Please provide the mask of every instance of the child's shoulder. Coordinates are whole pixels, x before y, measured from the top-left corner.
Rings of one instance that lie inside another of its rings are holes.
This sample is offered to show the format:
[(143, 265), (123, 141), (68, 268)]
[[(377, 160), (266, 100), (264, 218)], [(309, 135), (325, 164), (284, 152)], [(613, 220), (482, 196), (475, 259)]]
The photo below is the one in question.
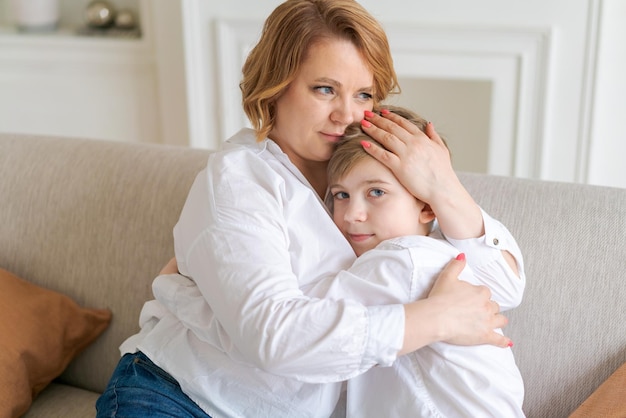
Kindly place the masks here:
[(386, 240), (379, 244), (378, 248), (390, 250), (397, 249), (409, 249), (440, 252), (447, 254), (455, 254), (458, 252), (451, 244), (444, 240), (435, 238), (430, 236), (416, 235), (407, 235)]

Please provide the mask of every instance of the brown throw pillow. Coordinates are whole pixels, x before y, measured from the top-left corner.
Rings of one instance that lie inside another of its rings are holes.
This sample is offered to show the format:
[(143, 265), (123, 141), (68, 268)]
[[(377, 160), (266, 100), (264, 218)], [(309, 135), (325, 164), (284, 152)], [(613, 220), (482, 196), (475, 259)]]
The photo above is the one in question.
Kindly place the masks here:
[(110, 323), (111, 311), (104, 309), (88, 309), (80, 306), (70, 298), (57, 292), (40, 287), (22, 279), (5, 270), (0, 270), (0, 417), (16, 417), (25, 413), (38, 393), (63, 372), (72, 359), (98, 337)]
[(569, 418), (621, 418), (626, 417), (626, 363), (616, 371), (571, 414)]

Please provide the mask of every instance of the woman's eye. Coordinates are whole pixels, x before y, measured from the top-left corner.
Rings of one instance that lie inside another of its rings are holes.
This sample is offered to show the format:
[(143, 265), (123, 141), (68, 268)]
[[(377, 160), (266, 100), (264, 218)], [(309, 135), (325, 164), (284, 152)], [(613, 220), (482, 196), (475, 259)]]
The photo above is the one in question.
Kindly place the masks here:
[(367, 101), (372, 100), (373, 97), (372, 94), (364, 92), (360, 92), (358, 96), (361, 100)]
[(380, 197), (384, 195), (385, 193), (383, 190), (379, 189), (373, 189), (368, 193), (373, 197)]
[(318, 86), (314, 88), (317, 92), (318, 92), (325, 95), (330, 95), (334, 93), (334, 91), (332, 87), (328, 86)]
[(349, 194), (345, 192), (337, 192), (333, 194), (334, 199), (337, 200), (341, 200), (349, 198)]

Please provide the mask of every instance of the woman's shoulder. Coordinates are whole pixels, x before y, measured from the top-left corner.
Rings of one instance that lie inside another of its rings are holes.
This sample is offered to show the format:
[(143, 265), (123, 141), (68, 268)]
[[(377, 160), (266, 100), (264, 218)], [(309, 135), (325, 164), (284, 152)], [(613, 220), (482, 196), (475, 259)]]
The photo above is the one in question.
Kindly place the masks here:
[(221, 145), (220, 149), (215, 151), (210, 154), (208, 162), (208, 169), (224, 171), (237, 170), (235, 171), (259, 164), (263, 165), (263, 162), (271, 158), (271, 154), (267, 152), (267, 141), (263, 141), (257, 142), (255, 133), (252, 129), (246, 128), (241, 130), (231, 137)]
[(263, 151), (266, 147), (265, 141), (257, 142), (254, 130), (247, 128), (243, 128), (222, 143), (219, 149), (213, 153), (214, 158), (237, 158), (249, 154), (257, 154)]

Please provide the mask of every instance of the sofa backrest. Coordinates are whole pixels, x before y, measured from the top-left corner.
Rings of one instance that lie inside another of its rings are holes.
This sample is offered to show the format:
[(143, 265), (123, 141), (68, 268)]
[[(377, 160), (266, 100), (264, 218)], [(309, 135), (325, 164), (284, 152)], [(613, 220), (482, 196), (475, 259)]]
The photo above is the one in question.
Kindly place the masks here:
[(626, 360), (626, 189), (491, 176), (463, 173), (461, 179), (480, 205), (489, 213), (504, 223), (517, 239), (524, 255), (527, 285), (522, 305), (507, 314), (510, 321), (504, 332), (514, 340), (513, 351), (525, 381), (526, 395), (524, 409), (528, 417), (566, 417)]
[(206, 165), (209, 151), (159, 145), (121, 143), (63, 138), (43, 138), (31, 136), (0, 135), (0, 266), (27, 280), (68, 295), (85, 307), (112, 309), (113, 316), (110, 326), (99, 338), (71, 363), (60, 379), (65, 382), (96, 391), (102, 391), (120, 357), (118, 348), (122, 341), (139, 330), (138, 321), (143, 302), (153, 298), (151, 288), (152, 279), (173, 255), (172, 231), (195, 175)]
[[(113, 310), (113, 322), (101, 337), (72, 362), (61, 378), (64, 382), (101, 392), (119, 358), (118, 348), (122, 341), (138, 331), (139, 312), (145, 300), (152, 299), (151, 281), (173, 253), (172, 230), (196, 173), (205, 166), (209, 151), (178, 147), (11, 135), (0, 136), (0, 266), (28, 280), (69, 295), (84, 306)], [(529, 417), (565, 417), (626, 360), (626, 190), (591, 186), (462, 173), (461, 180), (483, 208), (510, 228), (523, 250), (527, 276), (527, 289), (521, 306), (507, 314), (511, 321), (504, 331), (515, 341), (514, 351), (526, 385), (525, 411)]]

